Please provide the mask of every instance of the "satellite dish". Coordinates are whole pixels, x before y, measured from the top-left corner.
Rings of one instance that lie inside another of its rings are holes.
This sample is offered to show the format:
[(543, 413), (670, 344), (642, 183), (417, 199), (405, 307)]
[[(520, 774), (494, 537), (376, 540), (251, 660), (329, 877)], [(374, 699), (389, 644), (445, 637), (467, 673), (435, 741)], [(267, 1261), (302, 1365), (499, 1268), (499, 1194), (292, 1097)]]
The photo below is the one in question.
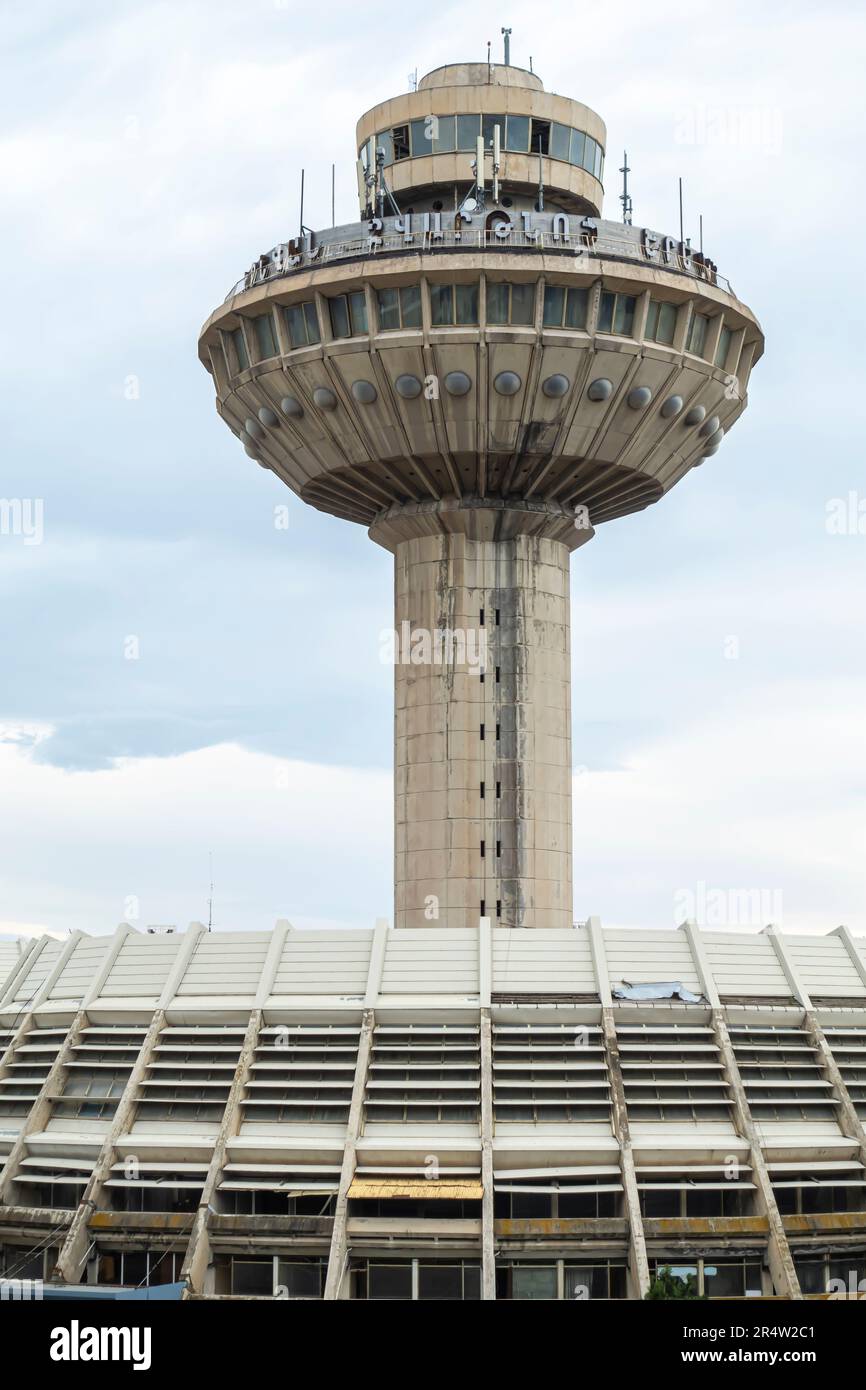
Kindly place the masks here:
[(472, 213), (476, 211), (478, 206), (476, 198), (469, 197), (464, 202), (462, 206), (461, 211), (465, 213)]

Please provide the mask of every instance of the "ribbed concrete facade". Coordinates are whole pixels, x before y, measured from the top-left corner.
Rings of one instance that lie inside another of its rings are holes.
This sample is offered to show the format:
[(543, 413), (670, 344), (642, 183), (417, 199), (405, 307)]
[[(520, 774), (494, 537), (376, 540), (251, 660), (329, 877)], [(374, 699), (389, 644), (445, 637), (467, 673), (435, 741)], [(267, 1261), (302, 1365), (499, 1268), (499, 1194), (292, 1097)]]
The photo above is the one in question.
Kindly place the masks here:
[[(0, 1275), (135, 1287), (182, 1283), (190, 1296), (323, 1298), (638, 1298), (662, 1265), (690, 1271), (707, 1296), (818, 1296), (866, 1278), (866, 942), (841, 928), (824, 937), (705, 931), (616, 931), (592, 921), (576, 928), (518, 932), (490, 927), (338, 932), (207, 932), (198, 925), (177, 936), (147, 936), (122, 928), (114, 936), (0, 945)], [(632, 998), (638, 985), (665, 998)]]

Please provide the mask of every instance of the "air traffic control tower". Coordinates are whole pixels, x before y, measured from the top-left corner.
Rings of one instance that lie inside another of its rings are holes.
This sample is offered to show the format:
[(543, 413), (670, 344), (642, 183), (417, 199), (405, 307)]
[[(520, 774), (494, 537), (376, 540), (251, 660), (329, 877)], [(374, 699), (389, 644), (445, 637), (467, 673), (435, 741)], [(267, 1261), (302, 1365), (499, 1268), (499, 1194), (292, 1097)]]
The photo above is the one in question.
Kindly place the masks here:
[(602, 118), (580, 102), (547, 92), (537, 74), (509, 64), (457, 63), (431, 71), (412, 90), (373, 107), (357, 123), (359, 221), (300, 234), (261, 255), (203, 327), (198, 351), (216, 386), (217, 410), (251, 457), (312, 506), (358, 525), (395, 556), (395, 926), (468, 927), (487, 915), (498, 927), (572, 927), (571, 724), (569, 628), (569, 558), (602, 524), (655, 503), (691, 469), (714, 457), (745, 406), (749, 376), (764, 346), (759, 324), (709, 258), (679, 238), (632, 225), (627, 195), (621, 221), (601, 218), (606, 134)]

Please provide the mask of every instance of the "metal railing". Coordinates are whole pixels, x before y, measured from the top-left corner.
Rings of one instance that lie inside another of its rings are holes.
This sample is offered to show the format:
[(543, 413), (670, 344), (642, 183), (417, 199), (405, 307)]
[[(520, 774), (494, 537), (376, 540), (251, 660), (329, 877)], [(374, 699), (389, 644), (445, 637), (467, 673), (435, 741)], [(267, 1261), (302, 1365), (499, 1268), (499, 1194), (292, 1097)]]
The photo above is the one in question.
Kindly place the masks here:
[(686, 275), (735, 295), (731, 283), (710, 264), (701, 261), (696, 254), (688, 256), (658, 248), (651, 252), (628, 237), (581, 235), (577, 237), (555, 236), (549, 233), (513, 229), (507, 237), (497, 236), (495, 230), (466, 228), (461, 231), (422, 232), (406, 237), (401, 234), (361, 237), (345, 241), (319, 243), (312, 251), (292, 256), (285, 247), (283, 257), (274, 260), (264, 257), (233, 286), (225, 297), (227, 301), (244, 290), (326, 264), (404, 254), (429, 254), (478, 250), (506, 252), (520, 250), (558, 254), (576, 262), (609, 259), (648, 265)]

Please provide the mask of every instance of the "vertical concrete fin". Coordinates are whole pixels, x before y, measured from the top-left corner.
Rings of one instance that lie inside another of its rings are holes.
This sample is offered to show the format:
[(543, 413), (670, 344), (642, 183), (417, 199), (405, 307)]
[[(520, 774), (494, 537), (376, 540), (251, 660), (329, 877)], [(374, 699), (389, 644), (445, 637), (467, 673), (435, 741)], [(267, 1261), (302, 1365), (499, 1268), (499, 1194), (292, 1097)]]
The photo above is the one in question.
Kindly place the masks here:
[(680, 928), (686, 935), (702, 992), (712, 1008), (717, 1009), (721, 1007), (717, 986), (697, 923), (693, 920), (687, 920)]
[(356, 1145), (361, 1132), (364, 1099), (376, 1017), (372, 1010), (365, 1010), (362, 1020), (340, 1179), (333, 1224), (324, 1297), (326, 1301), (347, 1298), (347, 1266), (348, 1262), (347, 1229), (348, 1192), (356, 1167)]
[(165, 1020), (165, 1014), (159, 1009), (153, 1016), (131, 1071), (100, 1152), (60, 1250), (54, 1273), (64, 1282), (80, 1283), (85, 1269), (90, 1242), (89, 1221), (91, 1214), (103, 1200), (105, 1185), (113, 1164), (118, 1140), (127, 1131), (137, 1103), (139, 1087), (153, 1055), (154, 1049)]
[(769, 1226), (768, 1255), (770, 1271), (776, 1293), (789, 1299), (798, 1299), (802, 1297), (782, 1218), (779, 1212), (763, 1153), (761, 1142), (750, 1109), (725, 1018), (720, 1009), (713, 1009), (712, 1014), (713, 1028), (726, 1077), (733, 1096), (736, 1127), (740, 1135), (749, 1142), (750, 1158), (756, 1189), (756, 1202), (760, 1213), (767, 1216)]
[(602, 1029), (606, 1061), (611, 1087), (611, 1103), (613, 1126), (620, 1150), (620, 1161), (629, 1230), (628, 1280), (632, 1297), (643, 1298), (650, 1288), (649, 1265), (638, 1191), (627, 1109), (621, 1070), (617, 1036), (612, 1007), (602, 1009)]
[(603, 1009), (610, 1008), (612, 1003), (609, 974), (602, 927), (600, 918), (592, 915), (588, 920), (587, 925), (594, 971), (599, 995)]
[(378, 1001), (384, 967), (385, 956), (390, 930), (388, 920), (384, 918), (378, 918), (375, 924), (365, 992), (365, 1008), (375, 1008)]
[(237, 1134), (242, 1116), (239, 1102), (247, 1082), (261, 1026), (262, 1017), (261, 1010), (253, 1009), (249, 1020), (196, 1214), (181, 1273), (181, 1279), (187, 1283), (189, 1291), (195, 1295), (211, 1291), (206, 1288), (208, 1270), (211, 1262), (211, 1250), (208, 1229), (208, 1215), (211, 1202), (224, 1164), (228, 1140)]
[(493, 1098), (492, 1025), (489, 1008), (483, 1006), (480, 1017), (480, 1057), (481, 1075), (480, 1110), (481, 1132), (482, 1222), (482, 1300), (496, 1300), (496, 1278), (494, 1228), (494, 1192), (493, 1147), (494, 1123)]
[(804, 1009), (809, 1011), (812, 1007), (810, 997), (785, 946), (784, 940), (776, 927), (771, 926), (764, 929), (763, 933), (769, 937), (772, 943), (776, 954), (793, 996)]

